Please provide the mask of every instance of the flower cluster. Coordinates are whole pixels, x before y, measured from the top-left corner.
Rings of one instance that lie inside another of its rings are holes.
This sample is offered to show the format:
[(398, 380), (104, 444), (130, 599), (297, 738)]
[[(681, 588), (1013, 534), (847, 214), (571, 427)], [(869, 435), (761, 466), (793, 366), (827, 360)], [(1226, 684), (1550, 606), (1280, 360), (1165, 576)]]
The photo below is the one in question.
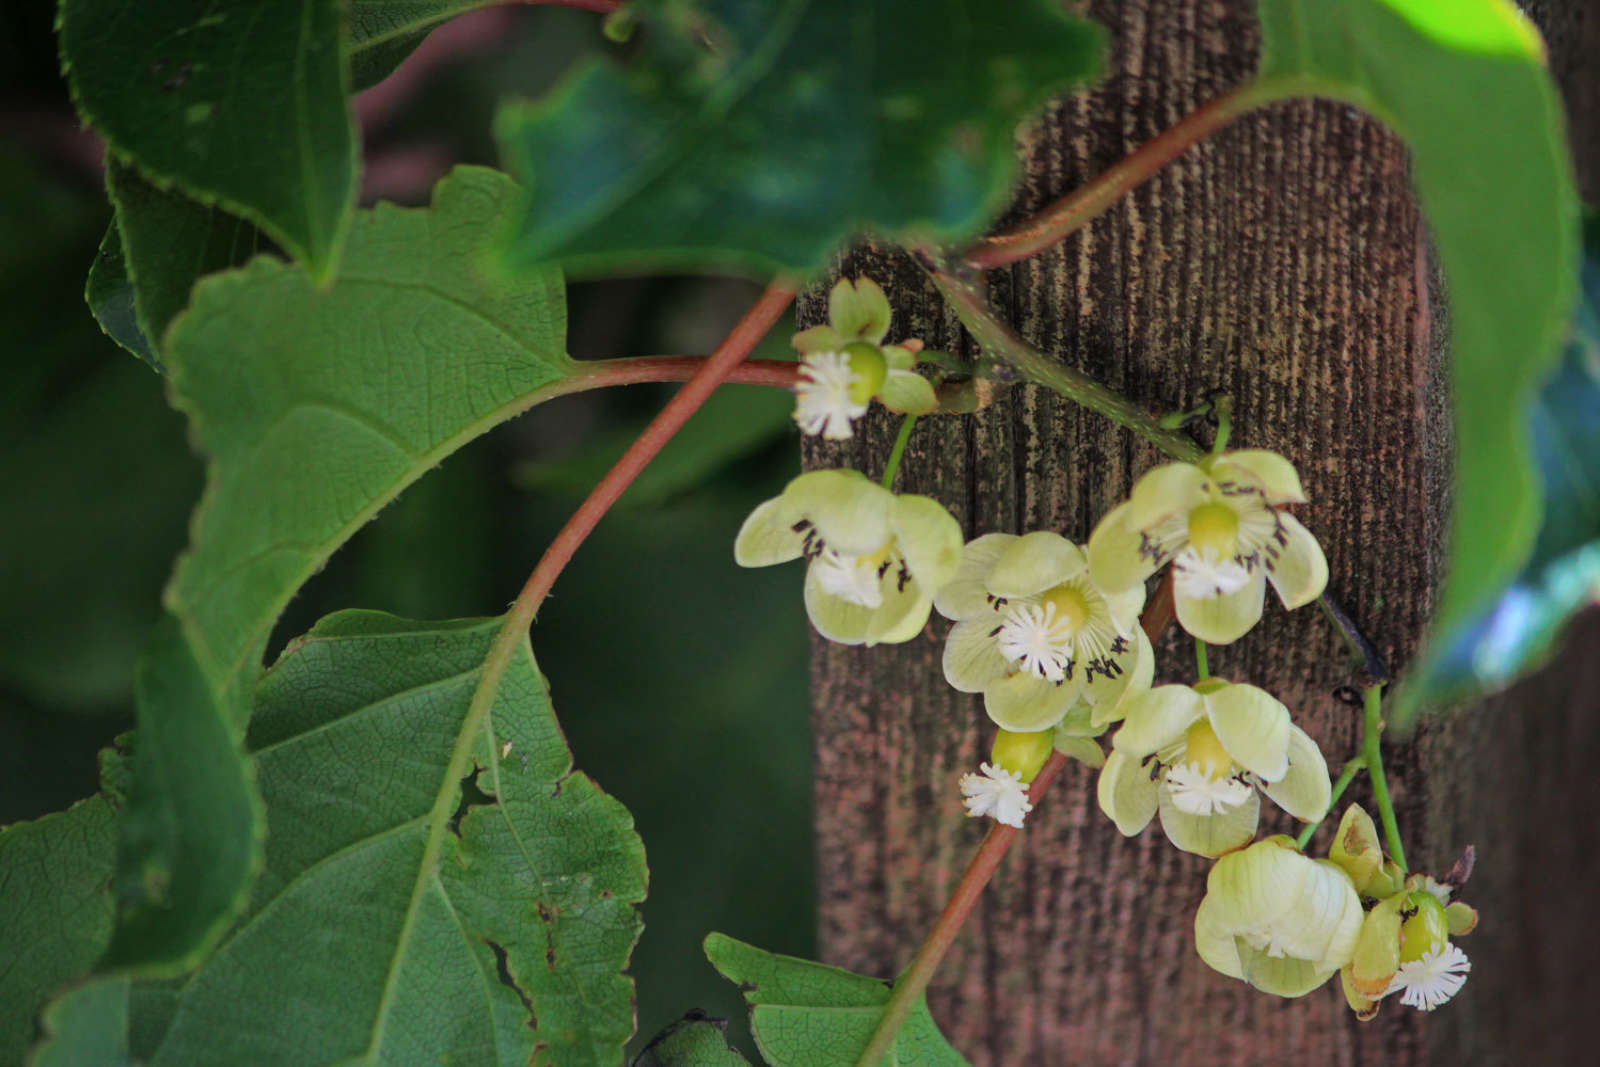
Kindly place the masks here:
[[(1194, 925), (1198, 953), (1215, 970), (1282, 997), (1302, 997), (1339, 971), (1350, 1006), (1365, 1020), (1388, 995), (1430, 1011), (1459, 991), (1470, 965), (1451, 940), (1476, 924), (1471, 908), (1449, 899), (1454, 885), (1407, 873), (1384, 855), (1371, 820), (1358, 806), (1348, 809), (1327, 859), (1313, 859), (1288, 837), (1256, 838), (1263, 796), (1296, 819), (1315, 824), (1327, 815), (1333, 795), (1326, 759), (1282, 702), (1255, 685), (1207, 676), (1204, 655), (1195, 685), (1155, 685), (1155, 651), (1141, 623), (1149, 579), (1167, 566), (1176, 620), (1201, 645), (1234, 643), (1260, 621), (1269, 583), (1287, 610), (1316, 601), (1328, 581), (1328, 563), (1315, 537), (1287, 509), (1308, 500), (1294, 465), (1275, 452), (1217, 451), (1197, 462), (1165, 464), (1144, 474), (1080, 546), (1054, 530), (984, 534), (964, 544), (957, 521), (932, 498), (894, 494), (852, 470), (805, 473), (750, 515), (735, 542), (736, 562), (753, 567), (806, 558), (805, 605), (821, 635), (844, 644), (904, 643), (923, 631), (932, 609), (951, 621), (943, 651), (943, 675), (955, 690), (978, 695), (997, 731), (990, 758), (958, 783), (966, 814), (1021, 828), (1032, 807), (1028, 788), (1054, 751), (1098, 769), (1098, 805), (1124, 835), (1140, 834), (1155, 819), (1176, 848), (1215, 860)], [(845, 439), (874, 397), (892, 410), (919, 414), (936, 408), (932, 386), (912, 369), (921, 342), (883, 346), (890, 322), (889, 304), (875, 282), (839, 281), (829, 296), (829, 324), (805, 330), (793, 339), (802, 356), (795, 419), (806, 433)], [(1108, 755), (1098, 738), (1115, 725)]]

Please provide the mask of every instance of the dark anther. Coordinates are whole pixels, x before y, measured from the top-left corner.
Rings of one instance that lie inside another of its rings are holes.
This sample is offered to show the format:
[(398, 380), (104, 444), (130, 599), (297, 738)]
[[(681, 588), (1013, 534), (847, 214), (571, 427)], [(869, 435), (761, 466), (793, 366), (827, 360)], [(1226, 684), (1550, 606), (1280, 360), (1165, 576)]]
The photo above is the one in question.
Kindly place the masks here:
[(800, 533), (809, 528), (813, 524), (807, 519), (803, 518), (791, 526), (792, 532)]
[[(881, 581), (891, 565), (889, 560), (885, 560), (878, 569), (877, 574), (877, 578)], [(904, 569), (902, 566), (902, 572)]]
[(1125, 638), (1118, 636), (1113, 641), (1110, 646), (1111, 650), (1114, 654), (1121, 654), (1127, 651), (1129, 647), (1128, 643)]
[(989, 632), (988, 637), (992, 638), (998, 635), (1004, 628), (1003, 624), (996, 627)]
[(903, 561), (898, 572), (897, 592), (903, 592), (907, 583), (911, 580), (911, 575), (906, 565)]

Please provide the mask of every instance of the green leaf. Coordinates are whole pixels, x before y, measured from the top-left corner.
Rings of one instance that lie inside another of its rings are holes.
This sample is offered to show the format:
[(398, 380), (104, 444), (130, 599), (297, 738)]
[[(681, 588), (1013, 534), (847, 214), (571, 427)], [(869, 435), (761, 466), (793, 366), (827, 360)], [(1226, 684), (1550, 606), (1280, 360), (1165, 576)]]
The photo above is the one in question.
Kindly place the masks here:
[(1575, 611), (1600, 597), (1600, 223), (1591, 224), (1582, 294), (1562, 363), (1529, 407), (1528, 415), (1544, 498), (1544, 519), (1529, 559), (1496, 599), (1449, 632), (1442, 633), (1416, 681), (1418, 703), (1435, 705), (1502, 688), (1549, 658), (1552, 643)]
[(727, 1021), (708, 1017), (697, 1009), (657, 1034), (631, 1063), (630, 1067), (747, 1067), (748, 1061), (729, 1046), (726, 1035)]
[(249, 218), (300, 259), (320, 282), (332, 276), (350, 222), (357, 191), (357, 143), (350, 106), (343, 5), (337, 0), (174, 0), (156, 5), (129, 0), (60, 0), (61, 61), (81, 114), (106, 140), (114, 155), (131, 161), (159, 187), (179, 183), (189, 196)]
[[(704, 483), (708, 478), (761, 445), (793, 429), (794, 399), (787, 391), (756, 387), (719, 388), (626, 491), (618, 504), (634, 507), (651, 507)], [(559, 458), (526, 464), (513, 473), (517, 484), (524, 489), (586, 494), (633, 443), (645, 424), (623, 426)]]
[(1572, 302), (1578, 212), (1560, 105), (1536, 33), (1509, 0), (1461, 0), (1444, 8), (1427, 0), (1260, 0), (1263, 35), (1262, 81), (1283, 87), (1282, 94), (1330, 95), (1357, 104), (1390, 124), (1411, 146), (1415, 179), (1449, 286), (1456, 439), (1456, 486), (1449, 575), (1435, 625), (1441, 633), (1458, 625), (1509, 579), (1529, 554), (1539, 523), (1539, 497), (1524, 410), (1558, 357)]
[[(728, 979), (739, 984), (751, 1009), (751, 1025), (763, 1057), (774, 1067), (816, 1067), (855, 1062), (866, 1047), (892, 992), (888, 983), (815, 962), (770, 953), (715, 932), (706, 938), (705, 951), (713, 966)], [(931, 1067), (964, 1065), (968, 1062), (948, 1044), (929, 1013), (924, 999), (920, 997), (882, 1064), (917, 1064)]]
[(647, 887), (643, 849), (625, 808), (576, 770), (527, 642), (518, 647), (487, 715), (467, 718), (482, 665), (502, 622), (498, 619), (418, 624), (373, 611), (331, 615), (294, 644), (263, 679), (249, 735), (267, 805), (268, 856), (247, 917), (186, 985), (152, 1064), (330, 1063), (525, 1063), (616, 1064), (633, 1027), (632, 982), (622, 972), (641, 927), (636, 908)]
[(512, 238), (508, 258), (521, 266), (553, 259), (582, 272), (731, 268), (755, 272), (817, 268), (832, 248), (863, 227), (942, 238), (976, 233), (1010, 194), (1016, 171), (1014, 129), (1054, 92), (1094, 75), (1103, 39), (1100, 29), (1040, 0), (956, 0), (931, 7), (919, 0), (886, 0), (868, 5), (841, 0), (706, 0), (696, 4), (659, 0), (632, 5), (644, 25), (643, 58), (630, 70), (599, 61), (586, 65), (544, 102), (508, 105), (496, 121), (504, 153), (532, 191), (531, 207)]
[(51, 1004), (43, 1018), (46, 1035), (28, 1061), (30, 1067), (138, 1067), (140, 1061), (131, 1054), (129, 1038), (129, 979), (108, 979), (89, 983), (68, 992)]
[[(117, 214), (91, 272), (88, 293), (90, 306), (108, 334), (161, 370), (157, 349), (171, 320), (187, 306), (194, 283), (201, 277), (243, 263), (263, 245), (260, 233), (248, 223), (215, 207), (196, 202), (174, 189), (163, 190), (145, 180), (135, 168), (112, 159), (107, 162), (107, 186)], [(129, 327), (117, 317), (131, 288), (138, 336), (132, 345), (124, 337)], [(97, 307), (96, 296), (112, 301), (110, 308)], [(106, 256), (107, 247), (114, 244), (119, 248), (116, 257)]]
[(380, 82), (419, 46), (429, 33), (443, 23), (461, 14), (493, 5), (502, 0), (350, 0), (350, 54), (351, 78), (354, 89), (360, 91)]
[(118, 920), (100, 968), (138, 970), (161, 975), (181, 973), (199, 956), (237, 912), (243, 892), (257, 873), (262, 833), (260, 807), (249, 762), (240, 749), (232, 708), (236, 688), (253, 675), (243, 672), (226, 679), (207, 672), (196, 659), (194, 647), (174, 617), (161, 620), (139, 663), (135, 683), (138, 731), (127, 805), (119, 822), (115, 888)]
[[(249, 862), (213, 867), (206, 842), (249, 844), (258, 838), (238, 735), (246, 718), (263, 648), (284, 605), (331, 553), (399, 492), (467, 440), (561, 390), (573, 364), (563, 353), (564, 313), (562, 281), (553, 271), (513, 284), (487, 278), (475, 267), (489, 234), (503, 223), (520, 196), (508, 178), (491, 171), (465, 167), (439, 185), (432, 209), (379, 208), (358, 216), (338, 282), (323, 291), (294, 266), (268, 257), (201, 281), (190, 306), (168, 329), (166, 351), (174, 403), (190, 416), (193, 434), (208, 457), (207, 489), (192, 525), (192, 542), (166, 592), (166, 606), (178, 624), (155, 645), (145, 670), (152, 682), (138, 704), (140, 735), (163, 737), (161, 760), (137, 760), (119, 862), (119, 928), (107, 965), (170, 973), (192, 966), (233, 918), (252, 875)], [(213, 768), (215, 773), (184, 775), (184, 766)]]
[(85, 300), (103, 332), (120, 346), (147, 363), (158, 372), (163, 369), (160, 361), (138, 321), (134, 288), (124, 255), (123, 240), (115, 218), (106, 231), (91, 267), (85, 285)]
[(114, 842), (114, 811), (108, 799), (98, 796), (80, 802), (68, 810), (4, 828), (0, 836), (0, 958), (0, 1063), (20, 1063), (35, 1037), (35, 1020), (40, 1007), (64, 984), (84, 972), (102, 953), (111, 930), (112, 910), (109, 888)]

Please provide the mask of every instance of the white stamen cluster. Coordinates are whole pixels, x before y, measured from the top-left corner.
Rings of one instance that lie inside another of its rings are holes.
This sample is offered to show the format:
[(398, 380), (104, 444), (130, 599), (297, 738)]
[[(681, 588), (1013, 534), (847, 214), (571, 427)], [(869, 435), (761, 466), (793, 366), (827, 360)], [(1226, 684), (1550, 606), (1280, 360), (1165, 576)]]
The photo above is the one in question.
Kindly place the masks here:
[(1173, 578), (1176, 592), (1186, 597), (1195, 599), (1232, 594), (1243, 588), (1250, 581), (1250, 570), (1233, 558), (1220, 558), (1214, 549), (1209, 548), (1197, 550), (1194, 546), (1185, 546), (1173, 560)]
[(968, 773), (961, 778), (960, 785), (968, 817), (992, 816), (997, 822), (1021, 829), (1025, 815), (1033, 809), (1027, 798), (1027, 785), (1021, 781), (1021, 774), (983, 762), (980, 766), (981, 774)]
[(1024, 670), (1049, 681), (1060, 682), (1073, 658), (1075, 630), (1067, 619), (1057, 619), (1054, 604), (1019, 604), (1008, 611), (997, 635), (998, 650), (1010, 661), (1019, 663)]
[(824, 549), (814, 564), (817, 580), (824, 591), (849, 602), (871, 609), (876, 609), (883, 603), (880, 585), (880, 568), (866, 558), (845, 556), (831, 549)]
[(1289, 940), (1289, 933), (1276, 930), (1270, 926), (1241, 936), (1245, 942), (1258, 951), (1264, 952), (1270, 958), (1284, 958), (1290, 955), (1289, 948), (1283, 941)]
[(849, 356), (841, 352), (819, 352), (805, 355), (799, 369), (799, 380), (796, 386), (797, 402), (794, 417), (803, 433), (831, 440), (846, 440), (852, 437), (852, 421), (866, 414), (869, 404), (856, 402), (850, 392), (858, 377), (852, 370)]
[(1385, 993), (1403, 992), (1401, 1003), (1425, 1011), (1431, 1011), (1452, 999), (1463, 987), (1472, 965), (1463, 951), (1452, 943), (1447, 942), (1417, 960), (1401, 964)]
[(1205, 768), (1191, 762), (1180, 762), (1171, 767), (1166, 774), (1166, 785), (1172, 801), (1179, 810), (1192, 815), (1209, 816), (1223, 813), (1247, 801), (1250, 795), (1250, 787), (1237, 777), (1211, 778), (1212, 766), (1208, 760)]

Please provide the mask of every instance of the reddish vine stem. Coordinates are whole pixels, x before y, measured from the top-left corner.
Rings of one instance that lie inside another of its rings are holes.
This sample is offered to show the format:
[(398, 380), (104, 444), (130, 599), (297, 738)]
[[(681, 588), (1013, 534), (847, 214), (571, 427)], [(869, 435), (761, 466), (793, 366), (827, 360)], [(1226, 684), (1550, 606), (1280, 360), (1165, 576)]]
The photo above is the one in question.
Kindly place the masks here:
[[(986, 835), (908, 969), (894, 984), (893, 992), (866, 1047), (857, 1061), (857, 1067), (877, 1067), (889, 1051), (915, 1004), (920, 1000), (933, 976), (1005, 854), (1020, 833), (1017, 828), (995, 822)], [(1139, 621), (1153, 644), (1174, 619), (1170, 572), (1164, 576)], [(1028, 786), (1029, 801), (1036, 804), (1063, 768), (1067, 758), (1056, 750)]]
[[(556, 536), (536, 566), (512, 608), (508, 626), (520, 616), (526, 617), (516, 629), (525, 633), (540, 604), (571, 557), (598, 522), (643, 469), (721, 383), (729, 377), (793, 301), (798, 290), (797, 282), (781, 277), (773, 282), (712, 354), (699, 363), (684, 387), (669, 401), (598, 484)], [(669, 378), (630, 377), (627, 381), (673, 380)], [(650, 360), (651, 369), (661, 369), (661, 364), (677, 361)], [(647, 361), (614, 361), (618, 363), (642, 363)]]
[(1284, 94), (1281, 84), (1274, 82), (1253, 82), (1223, 93), (1147, 143), (1085, 185), (1010, 228), (978, 240), (958, 257), (977, 269), (993, 269), (1020, 261), (1058, 242), (1090, 222), (1185, 151), (1249, 111)]
[[(583, 361), (577, 365), (582, 369), (570, 379), (570, 387), (564, 392), (576, 392), (612, 386), (690, 380), (706, 365), (711, 357), (689, 356), (648, 356), (641, 357)], [(750, 384), (792, 389), (798, 380), (799, 363), (776, 360), (750, 360), (737, 364), (722, 380), (722, 384)]]

